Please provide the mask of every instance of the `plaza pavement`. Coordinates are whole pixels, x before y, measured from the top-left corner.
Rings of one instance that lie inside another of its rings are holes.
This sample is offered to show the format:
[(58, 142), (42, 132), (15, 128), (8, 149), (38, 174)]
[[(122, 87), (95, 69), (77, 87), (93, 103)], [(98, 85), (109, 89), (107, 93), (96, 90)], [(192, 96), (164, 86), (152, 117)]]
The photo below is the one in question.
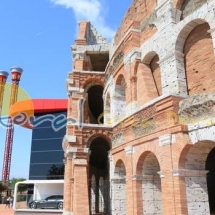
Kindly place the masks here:
[(14, 215), (14, 210), (10, 208), (6, 208), (5, 210), (5, 204), (0, 204), (0, 215)]

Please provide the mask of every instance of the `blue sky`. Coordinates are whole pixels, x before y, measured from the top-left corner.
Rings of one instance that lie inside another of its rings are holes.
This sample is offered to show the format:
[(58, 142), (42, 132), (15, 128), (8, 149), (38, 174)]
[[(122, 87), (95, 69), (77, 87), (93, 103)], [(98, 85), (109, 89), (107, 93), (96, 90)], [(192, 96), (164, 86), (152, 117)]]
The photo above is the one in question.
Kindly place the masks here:
[[(70, 46), (73, 45), (77, 34), (77, 22), (80, 20), (87, 20), (91, 21), (98, 31), (110, 40), (119, 26), (124, 15), (132, 1), (133, 0), (122, 0), (118, 1), (114, 0), (0, 0), (0, 70), (5, 70), (9, 72), (12, 66), (21, 66), (24, 70), (20, 83), (20, 86), (26, 90), (31, 98), (67, 98), (65, 81), (69, 72), (72, 68), (72, 62)], [(31, 140), (31, 130), (15, 127), (12, 157), (11, 172), (10, 177), (28, 177)], [(0, 128), (0, 172), (2, 172), (2, 168), (5, 139), (5, 129)], [(8, 76), (9, 83), (12, 76)]]

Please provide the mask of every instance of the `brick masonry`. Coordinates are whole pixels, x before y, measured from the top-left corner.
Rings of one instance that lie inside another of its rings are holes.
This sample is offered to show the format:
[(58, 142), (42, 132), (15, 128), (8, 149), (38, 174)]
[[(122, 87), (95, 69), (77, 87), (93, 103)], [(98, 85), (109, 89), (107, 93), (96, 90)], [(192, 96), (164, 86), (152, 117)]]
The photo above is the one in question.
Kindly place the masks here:
[[(194, 1), (180, 0), (134, 0), (124, 17), (112, 43), (108, 43), (89, 22), (80, 22), (78, 37), (72, 47), (74, 68), (69, 74), (67, 81), (67, 87), (69, 103), (67, 116), (76, 119), (76, 124), (68, 122), (66, 135), (63, 142), (65, 158), (64, 215), (87, 215), (96, 213), (118, 215), (162, 215), (210, 215), (207, 179), (205, 165), (208, 155), (215, 146), (215, 114), (214, 110), (215, 70), (215, 0)], [(102, 178), (96, 185), (96, 179), (89, 178), (90, 164), (89, 165), (91, 143), (98, 137), (102, 138), (110, 147), (108, 158), (108, 176), (109, 184), (105, 185)], [(89, 122), (88, 89), (96, 85), (103, 86), (104, 114), (104, 124), (93, 124)], [(89, 60), (92, 53), (102, 55), (109, 53), (109, 60), (103, 71), (92, 71)], [(94, 188), (99, 185), (99, 189)]]

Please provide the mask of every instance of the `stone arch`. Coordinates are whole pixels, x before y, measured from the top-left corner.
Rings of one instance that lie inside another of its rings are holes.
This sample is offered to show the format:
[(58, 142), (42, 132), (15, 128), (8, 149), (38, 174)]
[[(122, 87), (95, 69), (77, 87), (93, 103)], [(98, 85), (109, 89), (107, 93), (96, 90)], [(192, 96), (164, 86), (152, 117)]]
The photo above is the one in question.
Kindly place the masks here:
[(214, 202), (215, 197), (214, 193), (209, 199), (208, 195), (208, 191), (212, 191), (210, 190), (213, 189), (213, 194), (215, 190), (208, 181), (211, 179), (211, 175), (208, 174), (208, 170), (212, 175), (215, 175), (215, 169), (210, 169), (210, 165), (206, 165), (212, 161), (214, 164), (215, 160), (215, 155), (214, 151), (211, 157), (210, 155), (210, 160), (208, 163), (208, 158), (210, 154), (215, 148), (215, 142), (206, 140), (204, 141), (200, 141), (192, 145), (187, 145), (182, 152), (180, 159), (181, 175), (185, 177), (186, 191), (188, 210), (188, 214), (195, 214), (200, 213), (205, 214), (209, 214), (210, 208), (211, 205), (211, 213), (215, 213), (215, 208), (212, 206), (215, 204), (210, 202)]
[(89, 149), (91, 144), (92, 144), (93, 140), (97, 138), (101, 138), (105, 140), (108, 144), (110, 149), (112, 148), (112, 145), (110, 137), (111, 136), (111, 132), (109, 133), (106, 131), (104, 131), (102, 130), (103, 133), (101, 133), (96, 130), (91, 130), (91, 134), (90, 132), (89, 134), (90, 130), (86, 130), (86, 132), (84, 135), (83, 133), (84, 141)]
[[(150, 100), (159, 96), (162, 95), (162, 87), (161, 74), (159, 62), (159, 58), (158, 54), (154, 51), (152, 51), (150, 52), (144, 56), (143, 60), (142, 71), (144, 74), (145, 79), (146, 79), (143, 84), (140, 83), (136, 85), (139, 85), (139, 89), (144, 83), (145, 86), (146, 84), (145, 88), (148, 92), (149, 98)], [(138, 92), (138, 89), (137, 90)]]
[(115, 214), (127, 214), (126, 211), (126, 171), (124, 162), (120, 159), (116, 162), (116, 163), (114, 171), (114, 179), (112, 179), (111, 187), (112, 193), (112, 213)]
[(213, 44), (212, 38), (208, 31), (210, 27), (207, 22), (194, 28), (188, 36), (185, 42), (184, 48), (186, 77), (187, 81), (188, 95), (192, 95), (200, 93), (214, 91), (215, 89), (215, 62)]
[[(179, 32), (176, 40), (175, 47), (176, 52), (181, 53), (183, 53), (184, 49), (185, 42), (188, 36), (194, 28), (195, 28), (199, 25), (203, 24), (208, 23), (210, 27), (214, 27), (215, 23), (214, 24), (212, 22), (207, 22), (209, 21), (205, 19), (200, 17), (196, 17), (195, 19), (191, 20), (186, 20), (186, 22), (183, 22), (183, 20), (179, 26), (178, 24), (179, 30), (178, 28)], [(203, 16), (205, 15), (207, 14), (203, 14)], [(214, 25), (212, 26), (211, 26), (212, 24)]]
[(115, 89), (113, 99), (113, 104), (114, 110), (113, 108), (114, 121), (116, 122), (120, 120), (126, 116), (126, 85), (124, 76), (121, 73), (117, 78), (115, 84)]
[(138, 175), (137, 176), (137, 180), (139, 180), (143, 182), (136, 185), (138, 190), (142, 190), (142, 193), (137, 193), (137, 197), (139, 204), (139, 208), (141, 208), (141, 214), (147, 214), (151, 213), (156, 214), (162, 214), (162, 209), (161, 182), (160, 175), (158, 174), (160, 171), (160, 166), (157, 158), (154, 153), (153, 153), (149, 151), (145, 151), (140, 157), (137, 163), (137, 169), (136, 171)]
[[(107, 140), (100, 136), (93, 136), (95, 137), (89, 140), (88, 139), (89, 152), (89, 156), (88, 160), (89, 166), (89, 180), (91, 179), (94, 174), (95, 178), (95, 196), (90, 195), (90, 202), (94, 202), (95, 208), (95, 213), (91, 210), (91, 214), (106, 213), (108, 214), (110, 209), (109, 188), (110, 187), (109, 182), (109, 168), (108, 155), (110, 148), (110, 146)], [(93, 190), (93, 186), (88, 189)], [(91, 182), (90, 184), (89, 182), (90, 186), (92, 186)], [(102, 177), (102, 182), (101, 180)]]
[(104, 82), (102, 78), (96, 78), (90, 77), (86, 79), (86, 80), (79, 86), (84, 89), (85, 92), (87, 92), (89, 88), (95, 85), (99, 85), (103, 87), (104, 87)]
[(211, 35), (207, 33), (210, 28), (209, 24), (203, 19), (197, 19), (190, 22), (182, 28), (177, 39), (176, 44), (176, 56), (178, 63), (180, 66), (180, 73), (185, 75), (180, 76), (185, 77), (187, 82), (187, 94), (192, 95), (209, 91), (213, 91), (215, 87), (213, 87), (215, 82), (215, 78), (208, 78), (208, 76), (211, 76), (211, 73), (215, 73), (215, 61), (214, 54), (213, 41)]

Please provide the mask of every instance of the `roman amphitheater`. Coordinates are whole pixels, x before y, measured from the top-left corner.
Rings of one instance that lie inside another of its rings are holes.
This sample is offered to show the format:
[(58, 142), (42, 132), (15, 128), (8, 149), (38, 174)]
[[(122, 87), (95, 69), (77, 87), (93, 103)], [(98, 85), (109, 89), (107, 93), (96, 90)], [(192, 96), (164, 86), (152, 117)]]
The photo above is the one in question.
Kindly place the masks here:
[(67, 87), (69, 101), (67, 131), (63, 141), (65, 156), (64, 215), (168, 215), (206, 215), (215, 214), (215, 0), (134, 0), (124, 17), (111, 43), (101, 36), (89, 22), (80, 21), (77, 39), (72, 47), (73, 65), (72, 71), (68, 74)]

